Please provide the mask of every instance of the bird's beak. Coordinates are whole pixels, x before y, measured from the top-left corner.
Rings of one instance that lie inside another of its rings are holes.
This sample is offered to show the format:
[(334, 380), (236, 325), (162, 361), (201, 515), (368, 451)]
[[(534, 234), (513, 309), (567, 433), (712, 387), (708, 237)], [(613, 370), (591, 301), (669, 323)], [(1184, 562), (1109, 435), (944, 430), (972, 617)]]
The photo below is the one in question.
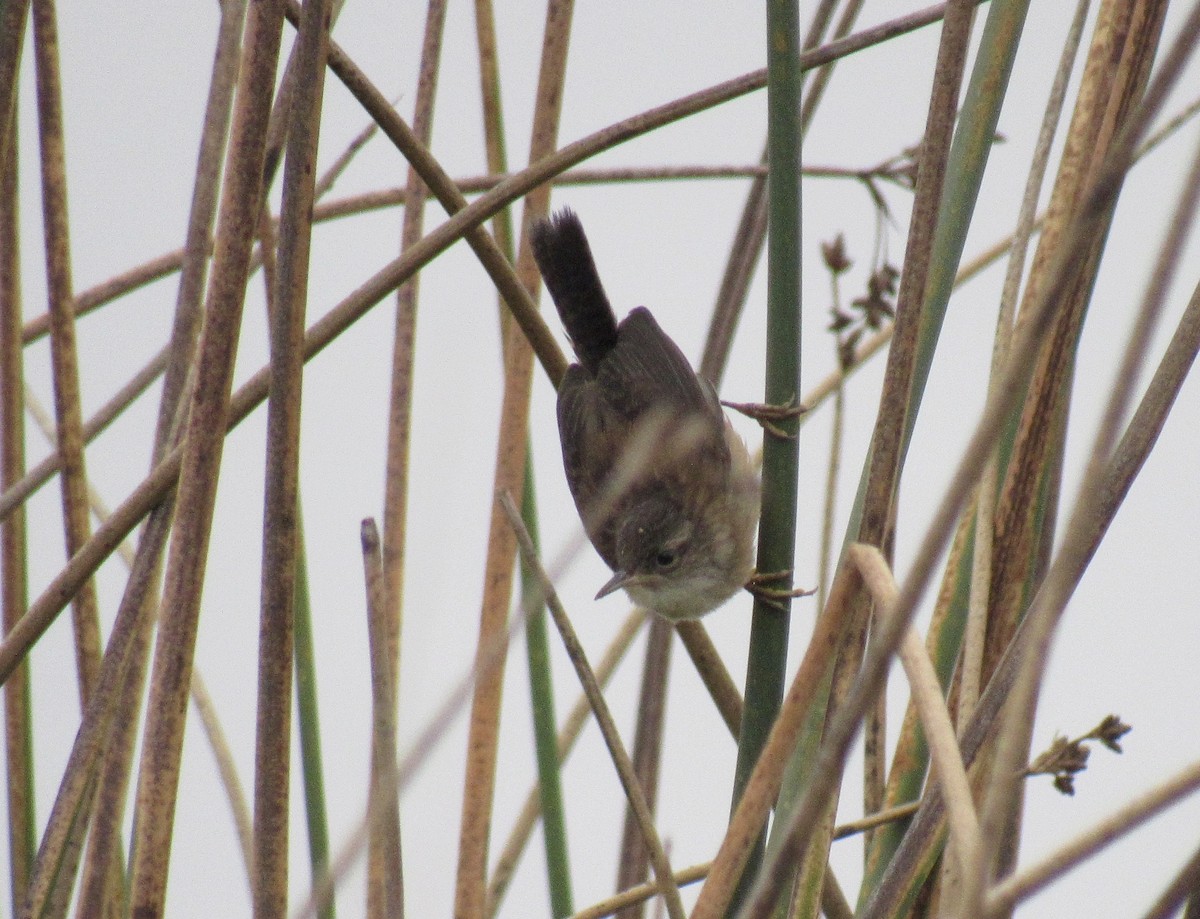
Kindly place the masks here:
[(598, 600), (611, 594), (627, 585), (632, 579), (631, 575), (621, 570), (617, 570), (610, 579), (604, 584), (596, 595), (595, 599)]

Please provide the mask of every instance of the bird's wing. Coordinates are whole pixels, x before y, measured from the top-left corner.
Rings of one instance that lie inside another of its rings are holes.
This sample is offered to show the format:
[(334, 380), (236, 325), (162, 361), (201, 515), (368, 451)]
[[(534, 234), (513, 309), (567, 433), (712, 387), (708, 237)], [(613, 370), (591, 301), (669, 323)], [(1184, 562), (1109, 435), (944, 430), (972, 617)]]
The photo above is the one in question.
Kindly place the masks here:
[(664, 332), (647, 309), (638, 306), (619, 325), (617, 343), (599, 369), (597, 379), (605, 388), (615, 409), (632, 421), (654, 406), (684, 415), (694, 413), (718, 420), (721, 416), (721, 409), (712, 388), (699, 378), (678, 347)]
[(568, 368), (558, 390), (557, 412), (564, 468), (569, 488), (588, 535), (602, 557), (610, 567), (615, 565), (615, 541), (611, 519), (594, 519), (584, 509), (596, 508), (603, 503), (604, 490), (612, 471), (612, 457), (619, 456), (630, 426), (625, 421), (616, 417), (606, 403), (596, 381), (577, 363)]

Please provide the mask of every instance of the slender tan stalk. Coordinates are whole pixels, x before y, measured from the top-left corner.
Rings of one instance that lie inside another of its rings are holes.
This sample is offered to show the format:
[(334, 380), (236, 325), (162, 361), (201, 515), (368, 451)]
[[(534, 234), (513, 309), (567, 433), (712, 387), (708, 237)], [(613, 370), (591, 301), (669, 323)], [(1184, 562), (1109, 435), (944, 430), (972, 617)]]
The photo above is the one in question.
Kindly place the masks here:
[(17, 133), (15, 114), (16, 108), (19, 67), (30, 4), (29, 0), (17, 0), (0, 7), (0, 86), (5, 88), (0, 94), (0, 156), (15, 162), (15, 144), (13, 140)]
[(973, 3), (952, 1), (947, 8), (922, 146), (921, 161), (896, 308), (896, 317), (881, 400), (872, 441), (872, 453), (858, 541), (886, 548), (890, 539), (897, 480), (905, 447), (905, 430), (916, 346), (934, 234), (970, 32)]
[[(57, 430), (57, 451), (61, 459), (63, 527), (68, 556), (78, 550), (90, 538), (90, 519), (87, 507), (87, 478), (83, 448), (81, 399), (74, 319), (71, 305), (73, 293), (62, 94), (56, 14), (54, 0), (41, 0), (33, 5), (33, 43), (40, 142), (43, 219), (46, 264), (51, 362)], [(94, 580), (90, 578), (81, 583), (71, 602), (78, 689), (81, 707), (86, 706), (95, 685), (100, 657), (99, 613)], [(89, 788), (81, 817), (69, 829), (65, 861), (48, 898), (52, 914), (65, 913), (75, 872), (83, 852), (83, 842), (93, 789)]]
[[(168, 349), (163, 349), (148, 362), (84, 424), (82, 433), (85, 444), (89, 443), (150, 387), (161, 374), (168, 362)], [(61, 456), (56, 450), (13, 483), (0, 494), (0, 520), (4, 520), (32, 494), (61, 469)]]
[[(506, 842), (496, 860), (488, 888), (488, 907), (486, 915), (490, 918), (495, 916), (511, 881), (521, 855), (541, 814), (540, 790), (535, 786), (529, 792)], [(597, 684), (603, 690), (645, 623), (646, 615), (640, 610), (635, 609), (627, 616), (594, 669)], [(560, 763), (565, 761), (591, 714), (586, 694), (581, 694), (565, 719), (557, 738), (558, 756)]]
[[(58, 429), (57, 443), (62, 465), (62, 493), (64, 528), (68, 555), (74, 555), (90, 538), (90, 526), (86, 496), (86, 470), (84, 462), (79, 378), (73, 312), (65, 147), (56, 16), (53, 0), (38, 0), (33, 6), (33, 24), (41, 152), (42, 195), (51, 335), (51, 358)], [(99, 617), (94, 583), (90, 578), (81, 584), (72, 601), (75, 649), (81, 702), (85, 704), (96, 676), (100, 653)]]
[(1175, 776), (1131, 801), (1119, 810), (1036, 864), (1004, 880), (989, 890), (985, 905), (987, 917), (1002, 915), (1061, 876), (1067, 871), (1200, 787), (1200, 763), (1193, 763)]
[[(644, 903), (659, 894), (659, 887), (657, 882), (638, 885), (622, 891), (573, 914), (569, 919), (604, 919), (632, 906)], [(711, 863), (705, 863), (677, 871), (673, 876), (675, 885), (680, 887), (700, 881), (706, 876)]]
[[(921, 148), (920, 163), (896, 306), (896, 317), (872, 439), (857, 541), (880, 548), (891, 558), (899, 479), (908, 443), (920, 329), (924, 323), (927, 281), (969, 41), (974, 4), (963, 0), (947, 4)], [(883, 699), (881, 694), (868, 711), (864, 743), (863, 806), (868, 813), (883, 808), (886, 788), (886, 744)], [(844, 678), (835, 677), (831, 706), (839, 706), (863, 657), (871, 614), (864, 599), (856, 601), (851, 638), (838, 663)]]
[[(165, 374), (154, 443), (154, 460), (158, 462), (173, 441), (172, 434), (182, 422), (178, 408), (187, 401), (184, 396), (200, 327), (211, 248), (212, 227), (215, 221), (223, 155), (228, 140), (230, 119), (240, 60), (240, 45), (246, 10), (246, 0), (221, 3), (221, 16), (197, 163), (184, 246), (180, 251), (180, 276), (169, 350), (173, 358)], [(90, 292), (86, 292), (76, 300), (77, 315), (87, 311)]]
[(394, 783), (385, 781), (393, 770), (396, 758), (396, 681), (391, 673), (390, 618), (386, 603), (386, 589), (379, 533), (373, 520), (369, 518), (362, 523), (361, 537), (366, 588), (371, 670), (372, 708), (371, 779), (369, 797), (374, 818), (371, 823), (368, 857), (367, 919), (402, 919), (404, 911), (400, 832)]
[[(950, 816), (951, 840), (961, 870), (969, 869), (981, 844), (979, 822), (961, 755), (956, 743), (954, 727), (929, 656), (915, 628), (910, 625), (901, 644), (899, 656), (909, 681), (912, 698), (919, 713)], [(877, 614), (886, 620), (892, 613), (898, 592), (890, 567), (877, 548), (855, 543), (849, 550), (849, 556), (857, 565), (866, 586), (871, 592)]]
[[(191, 700), (199, 716), (219, 771), (242, 847), (248, 882), (252, 876), (252, 821), (232, 754), (215, 708), (200, 671), (197, 667), (192, 673)], [(112, 771), (106, 772), (99, 783), (99, 800), (89, 839), (89, 847), (94, 850), (99, 844), (119, 849), (119, 837), (109, 834), (101, 820), (102, 806), (109, 788), (124, 791), (127, 775), (121, 775), (114, 767)], [(55, 433), (53, 419), (31, 394), (27, 393), (27, 409), (51, 444)], [(93, 487), (89, 486), (89, 506), (96, 521), (102, 525), (111, 515), (111, 511)], [(135, 710), (130, 695), (140, 696), (143, 685), (140, 675), (126, 678), (125, 698), (130, 704), (118, 704), (118, 709), (127, 714)], [(131, 572), (137, 563), (136, 551), (129, 542), (122, 542), (116, 553)], [(102, 894), (97, 890), (90, 889), (86, 872), (81, 885), (81, 901), (101, 903)], [(118, 818), (123, 811), (123, 802), (115, 814)]]
[(658, 893), (662, 895), (671, 919), (684, 919), (685, 915), (671, 868), (653, 823), (653, 816), (630, 759), (625, 749), (590, 664), (548, 576), (542, 566), (518, 512), (508, 493), (500, 493), (499, 502), (513, 530), (525, 561), (537, 574), (544, 594), (544, 599), (559, 630), (567, 653), (579, 677), (631, 807), (634, 813), (656, 877)]
[[(511, 643), (524, 626), (525, 616), (516, 615), (491, 646), (484, 648), (469, 670), (448, 695), (413, 740), (408, 752), (399, 759), (384, 778), (383, 788), (398, 796), (411, 782), (428, 760), (439, 739), (444, 736), (450, 723), (460, 712), (470, 698), (477, 679), (491, 670), (501, 666)], [(298, 910), (293, 913), (292, 919), (308, 919), (329, 902), (337, 885), (347, 874), (365, 850), (371, 822), (377, 816), (374, 807), (368, 807), (367, 813), (344, 847), (330, 863), (325, 875), (318, 878), (310, 895)], [(564, 556), (569, 559), (582, 547), (579, 542)]]
[[(406, 546), (415, 341), (419, 276), (416, 272), (398, 288), (394, 328), (388, 416), (383, 519), (383, 544), (384, 608), (388, 621), (389, 677), (398, 684), (400, 676), (404, 581), (404, 563)], [(428, 148), (430, 142), (446, 10), (445, 0), (430, 0), (427, 9), (411, 131), (419, 143)], [(409, 165), (400, 245), (401, 253), (415, 244), (423, 232), (427, 188), (416, 170)], [(385, 873), (386, 836), (394, 830), (379, 823), (369, 856), (372, 896), (378, 901), (386, 898), (383, 889), (375, 889)]]
[(742, 718), (743, 700), (719, 653), (705, 629), (699, 622), (684, 621), (676, 624), (676, 631), (728, 729), (734, 738), (738, 737)]
[(860, 819), (840, 824), (835, 830), (834, 839), (842, 839), (897, 820), (901, 820), (911, 816), (916, 812), (920, 805), (920, 801), (916, 801), (892, 807)]
[(191, 685), (192, 702), (212, 751), (226, 796), (229, 802), (248, 883), (253, 883), (253, 825), (251, 812), (237, 770), (236, 763), (209, 692), (199, 669), (193, 671)]
[[(397, 290), (397, 310), (394, 336), (385, 484), (383, 553), (389, 626), (389, 643), (393, 678), (398, 679), (404, 578), (405, 522), (407, 510), (409, 440), (411, 433), (413, 362), (419, 275), (415, 273)], [(422, 145), (429, 146), (433, 123), (433, 114), (446, 10), (445, 0), (430, 0), (427, 10), (412, 127), (413, 134)], [(427, 189), (416, 170), (409, 166), (401, 243), (402, 252), (416, 243), (423, 232)]]
[(162, 916), (186, 703), (218, 471), (230, 410), (229, 399), (233, 363), (260, 193), (266, 126), (282, 27), (282, 13), (274, 4), (252, 6), (246, 28), (246, 58), (241, 75), (230, 148), (231, 158), (224, 192), (200, 358), (184, 442), (175, 523), (163, 592), (163, 614), (158, 635), (138, 788), (135, 845), (130, 887), (132, 911), (147, 919)]
[[(661, 741), (666, 719), (668, 678), (674, 630), (671, 623), (654, 615), (649, 625), (638, 703), (632, 755), (632, 768), (638, 784), (644, 793), (648, 813), (652, 819), (657, 808), (661, 755)], [(648, 877), (650, 857), (638, 815), (630, 804), (626, 810), (618, 853), (618, 866), (615, 888), (618, 892), (642, 882)], [(642, 906), (630, 906), (620, 912), (619, 919), (642, 919)]]
[[(0, 149), (0, 489), (7, 491), (25, 470), (25, 438), (23, 392), (23, 352), (20, 340), (21, 304), (19, 225), (17, 186), (17, 132), (0, 123), (7, 145)], [(18, 914), (33, 871), (37, 831), (34, 801), (34, 769), (29, 668), (21, 666), (4, 685), (4, 725), (6, 792), (11, 913)], [(27, 532), (25, 508), (19, 508), (0, 525), (0, 568), (5, 573), (0, 583), (0, 614), (6, 636), (23, 614), (28, 603)], [(0, 18), (0, 41), (7, 41), (7, 24)]]
[(255, 786), (255, 845), (254, 919), (283, 919), (287, 912), (292, 703), (301, 391), (312, 209), (328, 35), (329, 0), (306, 0), (297, 43), (288, 71), (293, 77), (285, 120), (288, 128), (274, 309), (270, 310), (271, 391), (268, 404), (263, 539), (262, 588), (259, 640)]
[[(500, 59), (496, 29), (494, 4), (489, 0), (475, 0), (474, 7), (480, 78), (480, 96), (484, 134), (485, 159), (489, 173), (496, 175), (509, 169), (500, 76)], [(493, 221), (493, 234), (502, 251), (509, 253), (515, 252), (511, 213), (499, 212)], [(456, 183), (464, 192), (468, 191), (469, 181)]]
[[(502, 663), (478, 679), (471, 712), (454, 911), (460, 919), (480, 919), (486, 910), (486, 868), (493, 797), (503, 671)], [(505, 381), (493, 492), (497, 494), (521, 494), (524, 484), (529, 402), (532, 379), (533, 350), (517, 325), (512, 326), (504, 353)], [(530, 152), (532, 161), (550, 155), (556, 147), (562, 96), (561, 91), (573, 6), (572, 0), (553, 0), (547, 10)], [(511, 597), (517, 541), (499, 505), (492, 506), (477, 656), (503, 632)], [(540, 288), (540, 278), (524, 232), (516, 269), (521, 286), (532, 298)], [(548, 212), (549, 188), (533, 190), (525, 203), (526, 221)]]

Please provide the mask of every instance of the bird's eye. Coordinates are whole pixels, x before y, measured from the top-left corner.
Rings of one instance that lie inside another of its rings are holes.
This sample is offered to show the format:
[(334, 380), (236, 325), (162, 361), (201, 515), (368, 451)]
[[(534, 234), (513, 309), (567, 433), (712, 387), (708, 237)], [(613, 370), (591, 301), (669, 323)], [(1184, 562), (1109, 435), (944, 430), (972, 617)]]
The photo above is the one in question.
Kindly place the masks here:
[(674, 567), (678, 561), (678, 553), (670, 550), (661, 550), (655, 557), (655, 563), (659, 569), (668, 570)]

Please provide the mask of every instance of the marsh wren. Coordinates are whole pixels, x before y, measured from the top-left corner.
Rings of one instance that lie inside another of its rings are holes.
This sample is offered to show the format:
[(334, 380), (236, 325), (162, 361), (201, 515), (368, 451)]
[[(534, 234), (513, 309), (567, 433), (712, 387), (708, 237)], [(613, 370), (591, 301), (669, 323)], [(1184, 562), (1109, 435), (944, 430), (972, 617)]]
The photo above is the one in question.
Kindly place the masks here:
[[(760, 485), (743, 440), (732, 430), (711, 384), (699, 375), (645, 307), (636, 307), (619, 324), (604, 291), (582, 225), (573, 211), (564, 210), (530, 227), (533, 254), (579, 361), (569, 367), (558, 388), (557, 414), (567, 482), (590, 541), (614, 573), (597, 595), (597, 600), (621, 588), (638, 605), (671, 620), (695, 618), (712, 611), (744, 586), (753, 573), (754, 536), (759, 514)], [(653, 445), (631, 461), (637, 439), (653, 424)], [(627, 474), (614, 494), (613, 483), (624, 462)]]

